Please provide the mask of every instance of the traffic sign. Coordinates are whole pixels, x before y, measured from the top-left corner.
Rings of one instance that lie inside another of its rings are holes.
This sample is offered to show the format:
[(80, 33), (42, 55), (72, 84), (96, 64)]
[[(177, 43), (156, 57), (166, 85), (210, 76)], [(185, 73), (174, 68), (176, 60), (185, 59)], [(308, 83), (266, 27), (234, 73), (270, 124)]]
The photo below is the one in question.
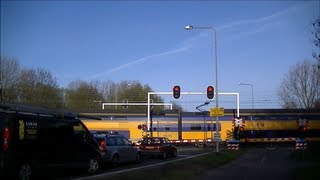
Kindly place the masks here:
[(214, 133), (214, 141), (221, 141), (221, 138), (220, 133)]
[(210, 108), (210, 114), (211, 118), (213, 116), (224, 116), (224, 108), (222, 107), (218, 107), (214, 108)]

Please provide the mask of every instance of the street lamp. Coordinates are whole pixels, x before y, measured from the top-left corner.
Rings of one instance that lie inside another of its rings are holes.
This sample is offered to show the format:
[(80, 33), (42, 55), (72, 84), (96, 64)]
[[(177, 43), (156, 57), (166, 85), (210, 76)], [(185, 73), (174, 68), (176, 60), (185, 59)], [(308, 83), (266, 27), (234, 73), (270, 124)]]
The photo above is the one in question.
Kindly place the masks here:
[(246, 85), (251, 86), (252, 100), (252, 110), (254, 110), (254, 99), (253, 86), (252, 84), (244, 83), (238, 83), (239, 86)]
[[(216, 95), (216, 108), (220, 107), (218, 106), (218, 100), (218, 68), (217, 51), (217, 36), (216, 29), (215, 29), (212, 27), (201, 27), (189, 25), (187, 26), (185, 26), (185, 30), (200, 29), (206, 29), (214, 31), (214, 35), (215, 49), (215, 79), (216, 83), (215, 87)], [(217, 115), (216, 117), (216, 132), (217, 136), (219, 134), (219, 130), (218, 128), (219, 120)], [(219, 143), (220, 142), (216, 141), (216, 152), (219, 152)], [(212, 127), (213, 129), (213, 124)], [(213, 134), (212, 135), (213, 137)]]

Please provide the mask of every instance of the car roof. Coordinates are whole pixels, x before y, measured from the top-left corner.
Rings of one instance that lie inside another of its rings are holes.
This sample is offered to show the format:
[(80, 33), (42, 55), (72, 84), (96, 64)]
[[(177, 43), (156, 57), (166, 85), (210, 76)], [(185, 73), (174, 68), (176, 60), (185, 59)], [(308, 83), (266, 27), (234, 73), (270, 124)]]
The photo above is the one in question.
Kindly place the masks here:
[(144, 139), (169, 139), (166, 137), (147, 137)]
[(94, 137), (97, 138), (113, 137), (125, 137), (123, 135), (113, 134), (93, 134)]

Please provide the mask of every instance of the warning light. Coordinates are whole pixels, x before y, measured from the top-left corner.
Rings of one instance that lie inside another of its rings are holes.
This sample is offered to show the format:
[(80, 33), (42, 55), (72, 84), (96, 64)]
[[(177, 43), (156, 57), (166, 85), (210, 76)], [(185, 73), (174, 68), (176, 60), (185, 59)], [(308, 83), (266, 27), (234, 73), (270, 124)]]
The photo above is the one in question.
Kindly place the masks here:
[(180, 97), (180, 86), (174, 86), (173, 89), (173, 96), (176, 100), (177, 99)]
[(303, 127), (303, 131), (307, 131), (307, 127)]
[(240, 131), (244, 131), (244, 127), (240, 127)]
[(214, 90), (213, 86), (208, 86), (207, 89), (207, 97), (208, 99), (212, 99), (214, 96)]

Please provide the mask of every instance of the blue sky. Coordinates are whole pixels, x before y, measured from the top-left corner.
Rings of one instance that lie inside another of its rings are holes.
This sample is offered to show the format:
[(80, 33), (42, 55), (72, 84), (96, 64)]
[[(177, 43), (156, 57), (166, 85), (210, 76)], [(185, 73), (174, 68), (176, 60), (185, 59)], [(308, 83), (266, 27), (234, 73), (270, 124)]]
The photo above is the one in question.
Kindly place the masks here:
[[(94, 80), (104, 81), (111, 80), (117, 82), (124, 80), (133, 81), (137, 80), (144, 84), (149, 84), (154, 91), (171, 91), (174, 85), (180, 85), (183, 91), (204, 92), (209, 84), (215, 86), (214, 45), (214, 31), (195, 29), (189, 32), (183, 28), (187, 25), (215, 27), (217, 35), (219, 92), (240, 92), (241, 108), (251, 108), (251, 86), (238, 86), (239, 82), (253, 84), (255, 104), (255, 108), (279, 108), (279, 102), (277, 94), (282, 78), (292, 65), (307, 58), (313, 61), (311, 53), (315, 48), (311, 42), (312, 20), (320, 14), (320, 1), (171, 1), (61, 1), (9, 1), (3, 0), (1, 4), (1, 56), (17, 58), (23, 67), (36, 68), (40, 67), (50, 71), (56, 77), (60, 86), (66, 87), (69, 82), (80, 79), (89, 81)], [(231, 100), (221, 97), (221, 106), (230, 106), (226, 102)], [(182, 97), (181, 101), (192, 101), (193, 98)], [(205, 97), (195, 103), (204, 102)]]

